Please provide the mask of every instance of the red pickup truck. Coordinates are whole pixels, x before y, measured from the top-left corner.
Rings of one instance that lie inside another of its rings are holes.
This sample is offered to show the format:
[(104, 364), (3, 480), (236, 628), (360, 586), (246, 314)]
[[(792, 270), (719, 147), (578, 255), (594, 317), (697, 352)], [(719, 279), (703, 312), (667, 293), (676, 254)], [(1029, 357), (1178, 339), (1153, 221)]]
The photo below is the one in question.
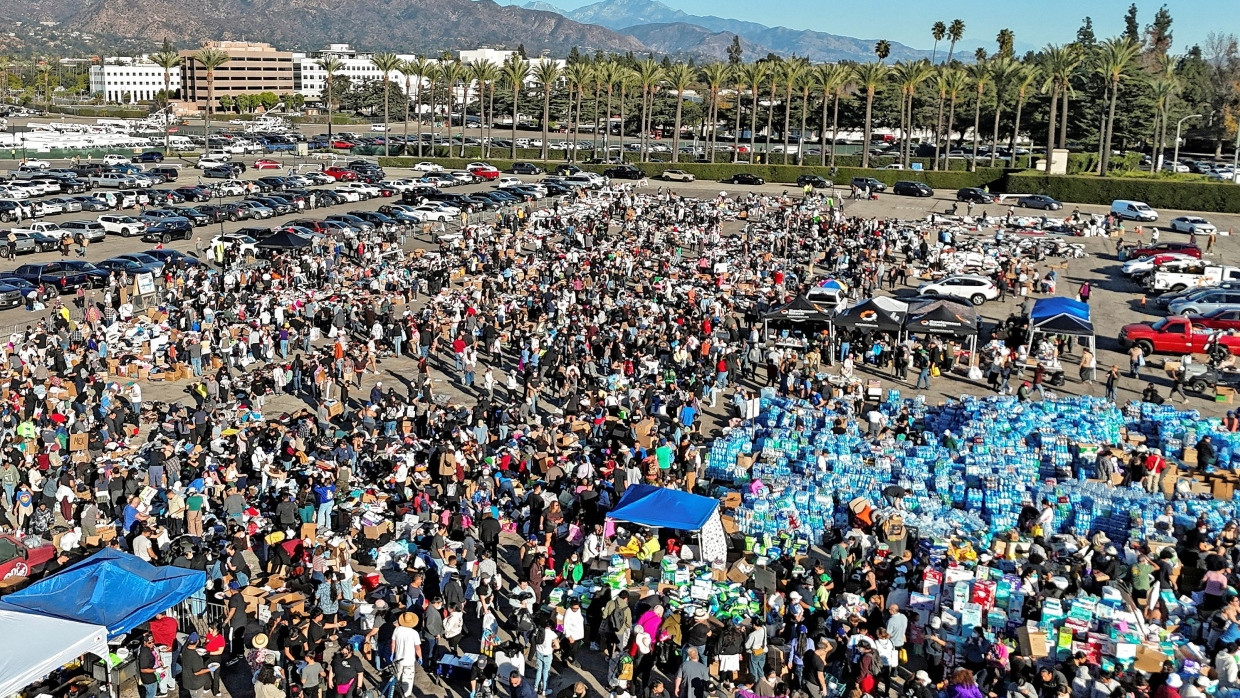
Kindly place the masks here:
[(1151, 323), (1136, 323), (1123, 326), (1119, 333), (1118, 342), (1125, 350), (1134, 345), (1140, 346), (1147, 356), (1155, 353), (1174, 354), (1205, 353), (1208, 345), (1217, 337), (1217, 341), (1235, 355), (1240, 355), (1240, 335), (1227, 334), (1195, 325), (1185, 316), (1170, 316)]
[[(35, 538), (27, 538), (23, 540), (13, 535), (3, 534), (0, 538), (0, 578), (7, 578), (15, 576), (30, 576), (39, 570), (55, 556), (55, 546)], [(27, 542), (39, 541), (38, 545), (28, 546)]]

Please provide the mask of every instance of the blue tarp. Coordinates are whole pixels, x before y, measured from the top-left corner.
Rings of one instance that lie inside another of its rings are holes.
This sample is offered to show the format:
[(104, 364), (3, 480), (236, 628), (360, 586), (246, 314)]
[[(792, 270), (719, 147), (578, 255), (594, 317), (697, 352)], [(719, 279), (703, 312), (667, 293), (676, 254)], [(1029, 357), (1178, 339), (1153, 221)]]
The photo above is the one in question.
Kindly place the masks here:
[(105, 549), (66, 569), (15, 593), (5, 596), (0, 603), (0, 609), (67, 619), (107, 627), (109, 640), (120, 636), (203, 589), (207, 580), (204, 572), (173, 567), (155, 567), (127, 553)]
[(1030, 318), (1034, 329), (1050, 333), (1086, 335), (1092, 335), (1094, 331), (1090, 315), (1090, 307), (1085, 303), (1062, 297), (1053, 297), (1036, 300), (1030, 313)]
[(699, 531), (710, 518), (717, 508), (718, 502), (711, 498), (672, 489), (647, 485), (631, 485), (626, 490), (617, 506), (608, 514), (608, 518), (654, 527), (664, 527), (689, 531)]

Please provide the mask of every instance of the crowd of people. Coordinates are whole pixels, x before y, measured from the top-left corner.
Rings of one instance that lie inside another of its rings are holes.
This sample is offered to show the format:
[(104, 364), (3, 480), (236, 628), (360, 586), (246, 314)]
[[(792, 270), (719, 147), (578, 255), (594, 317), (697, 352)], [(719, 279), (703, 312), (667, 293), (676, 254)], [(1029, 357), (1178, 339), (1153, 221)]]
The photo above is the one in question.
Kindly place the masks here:
[[(1008, 628), (977, 629), (956, 649), (908, 606), (933, 563), (914, 545), (896, 551), (873, 525), (823, 532), (821, 558), (745, 555), (742, 537), (732, 538), (732, 566), (761, 600), (761, 613), (720, 622), (704, 603), (681, 603), (643, 585), (572, 594), (624, 555), (639, 579), (665, 554), (693, 558), (677, 535), (613, 526), (606, 514), (638, 482), (701, 492), (706, 439), (757, 391), (768, 385), (837, 415), (839, 430), (868, 413), (870, 438), (917, 437), (924, 425), (867, 411), (860, 381), (847, 381), (862, 365), (919, 372), (917, 388), (951, 367), (960, 346), (927, 336), (900, 343), (878, 333), (808, 335), (799, 348), (772, 348), (763, 334), (761, 315), (802, 293), (818, 272), (839, 279), (859, 295), (898, 284), (936, 263), (933, 230), (849, 215), (828, 195), (691, 198), (611, 186), (563, 205), (469, 226), (431, 252), (407, 251), (396, 231), (357, 231), (252, 263), (228, 250), (213, 254), (213, 264), (165, 266), (156, 321), (170, 329), (167, 343), (144, 345), (125, 277), (12, 336), (0, 357), (5, 383), (0, 427), (6, 453), (0, 472), (8, 527), (61, 541), (56, 567), (100, 547), (116, 547), (155, 564), (203, 570), (209, 584), (190, 615), (162, 614), (137, 633), (139, 680), (145, 698), (185, 688), (193, 698), (223, 694), (222, 676), (240, 670), (260, 698), (290, 695), (407, 698), (449, 681), (472, 696), (582, 698), (593, 690), (643, 698), (704, 698), (718, 691), (739, 696), (836, 698), (884, 695), (1049, 698), (1199, 698), (1202, 685), (1236, 688), (1240, 601), (1230, 591), (1237, 530), (1191, 530), (1162, 550), (1096, 537), (1065, 553), (1034, 507), (1021, 525), (1034, 544), (1013, 566), (985, 554), (975, 563), (1018, 575), (1025, 601), (1014, 618), (1037, 621), (1044, 601), (1124, 582), (1151, 623), (1167, 618), (1157, 590), (1204, 594), (1200, 633), (1211, 658), (1190, 681), (1171, 668), (1148, 676), (1088, 662), (1080, 651), (1061, 663), (1021, 655)], [(192, 378), (181, 400), (144, 400), (142, 382), (117, 377), (128, 363), (188, 365)], [(296, 595), (282, 604), (253, 603), (258, 589)], [(988, 372), (1008, 384), (1001, 359)]]

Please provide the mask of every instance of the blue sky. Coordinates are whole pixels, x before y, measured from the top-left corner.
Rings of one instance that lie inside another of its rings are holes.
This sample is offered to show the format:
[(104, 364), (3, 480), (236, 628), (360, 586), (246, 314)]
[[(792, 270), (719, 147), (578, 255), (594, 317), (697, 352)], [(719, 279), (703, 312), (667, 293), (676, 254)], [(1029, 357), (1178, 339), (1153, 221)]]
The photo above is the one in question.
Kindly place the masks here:
[[(1118, 34), (1123, 28), (1123, 18), (1132, 0), (952, 0), (948, 2), (927, 2), (923, 0), (883, 0), (879, 3), (831, 0), (778, 0), (758, 3), (753, 0), (661, 0), (666, 4), (691, 14), (719, 16), (802, 29), (810, 29), (867, 39), (887, 38), (918, 48), (930, 49), (934, 41), (928, 35), (933, 21), (960, 18), (966, 23), (965, 46), (974, 47), (981, 43), (992, 44), (999, 30), (1006, 27), (1015, 31), (1018, 50), (1071, 41), (1085, 16), (1091, 16), (1099, 38)], [(1211, 30), (1240, 34), (1240, 0), (1159, 0), (1137, 2), (1139, 21), (1144, 29), (1160, 6), (1166, 4), (1173, 17), (1173, 51), (1183, 51), (1194, 43), (1203, 43)], [(562, 9), (574, 9), (597, 0), (547, 0)], [(496, 0), (502, 4), (523, 4), (528, 0)]]

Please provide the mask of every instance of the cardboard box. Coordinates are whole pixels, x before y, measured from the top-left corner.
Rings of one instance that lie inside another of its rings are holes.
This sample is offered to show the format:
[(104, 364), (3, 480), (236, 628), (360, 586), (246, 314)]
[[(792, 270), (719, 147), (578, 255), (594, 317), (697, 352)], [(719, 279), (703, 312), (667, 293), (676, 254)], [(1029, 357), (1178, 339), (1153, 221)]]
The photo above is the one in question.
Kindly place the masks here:
[(331, 400), (326, 403), (329, 419), (338, 416), (343, 413), (343, 404), (336, 400)]
[(1026, 627), (1017, 628), (1017, 636), (1020, 647), (1021, 655), (1038, 659), (1049, 657), (1048, 641), (1047, 634), (1043, 631)]
[(364, 538), (374, 540), (379, 538), (384, 534), (391, 530), (393, 524), (389, 521), (384, 521), (375, 525), (368, 525), (363, 527), (363, 534)]
[(287, 593), (275, 594), (268, 598), (268, 606), (272, 612), (277, 612), (282, 608), (294, 614), (304, 614), (306, 610), (306, 598), (302, 593)]
[(248, 586), (241, 589), (241, 594), (246, 604), (246, 610), (247, 614), (256, 614), (260, 605), (266, 605), (266, 600), (268, 596), (267, 592), (258, 587)]
[(312, 540), (316, 538), (317, 525), (313, 523), (303, 523), (300, 528), (300, 537), (303, 539), (310, 539)]
[(88, 449), (89, 435), (85, 433), (75, 433), (69, 435), (69, 450), (72, 452), (84, 451)]
[(637, 443), (644, 448), (648, 449), (652, 447), (655, 433), (656, 433), (656, 424), (654, 419), (649, 417), (637, 423), (633, 428), (636, 436)]
[(1160, 672), (1164, 661), (1169, 659), (1162, 651), (1158, 644), (1150, 643), (1145, 643), (1137, 647), (1136, 655), (1134, 666), (1137, 670), (1145, 672), (1149, 674), (1156, 674)]

